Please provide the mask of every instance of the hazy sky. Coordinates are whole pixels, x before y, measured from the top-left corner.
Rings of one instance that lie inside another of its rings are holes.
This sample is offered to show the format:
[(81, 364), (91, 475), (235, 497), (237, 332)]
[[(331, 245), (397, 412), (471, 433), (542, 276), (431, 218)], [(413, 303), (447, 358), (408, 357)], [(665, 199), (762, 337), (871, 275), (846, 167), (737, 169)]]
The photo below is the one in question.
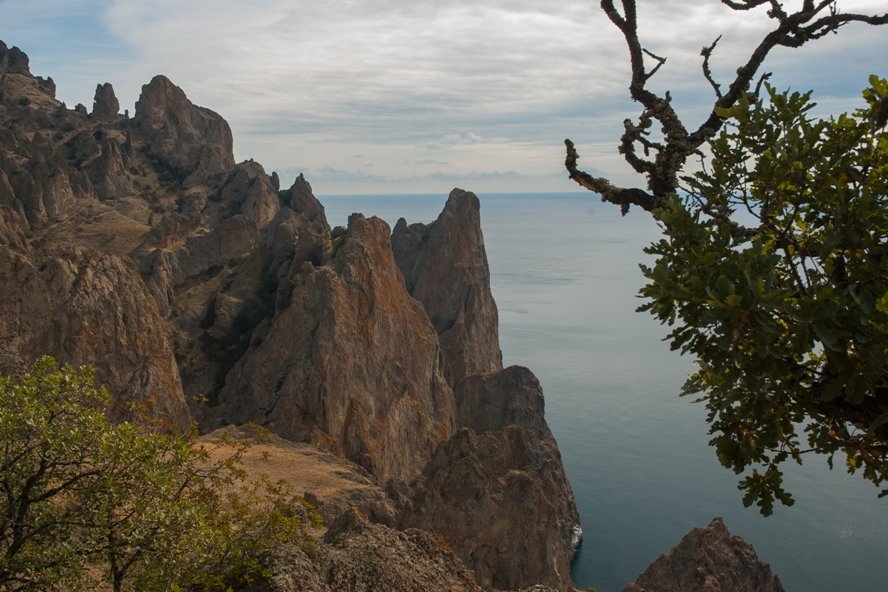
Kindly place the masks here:
[[(576, 188), (563, 171), (563, 138), (570, 137), (578, 144), (583, 168), (628, 184), (633, 178), (615, 151), (623, 119), (636, 113), (627, 95), (628, 69), (624, 41), (593, 0), (80, 0), (0, 0), (0, 39), (25, 50), (31, 58), (31, 71), (56, 80), (59, 100), (91, 106), (96, 83), (111, 81), (123, 107), (132, 112), (142, 85), (161, 72), (183, 88), (191, 101), (219, 112), (233, 127), (236, 159), (253, 158), (288, 182), (303, 171), (318, 194), (357, 193), (448, 192), (454, 185), (478, 192), (570, 191)], [(715, 74), (725, 81), (771, 24), (762, 10), (736, 15), (715, 0), (654, 0), (638, 2), (643, 45), (669, 60), (653, 81), (658, 89), (670, 88), (689, 126), (698, 125), (713, 97), (701, 76), (699, 51), (721, 32), (725, 36), (714, 58)], [(824, 110), (853, 109), (870, 72), (887, 76), (888, 27), (852, 26), (800, 50), (778, 49), (766, 65), (778, 88), (813, 89)], [(888, 11), (887, 0), (850, 0), (838, 3), (842, 10)]]

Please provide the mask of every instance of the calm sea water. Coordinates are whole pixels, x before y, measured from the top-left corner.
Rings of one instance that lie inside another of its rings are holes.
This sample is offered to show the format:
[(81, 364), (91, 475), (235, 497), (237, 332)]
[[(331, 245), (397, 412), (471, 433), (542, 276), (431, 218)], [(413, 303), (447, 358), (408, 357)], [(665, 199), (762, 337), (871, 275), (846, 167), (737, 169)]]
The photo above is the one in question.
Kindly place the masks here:
[[(797, 500), (793, 508), (778, 507), (768, 519), (742, 505), (734, 474), (720, 467), (707, 440), (704, 408), (676, 396), (692, 363), (673, 352), (660, 340), (666, 331), (649, 316), (633, 312), (640, 302), (636, 294), (643, 281), (637, 264), (645, 259), (641, 249), (659, 235), (656, 227), (643, 211), (623, 217), (588, 193), (561, 194), (480, 194), (482, 225), (492, 276), (492, 288), (500, 312), (500, 336), (505, 364), (527, 365), (540, 379), (545, 392), (547, 419), (557, 439), (581, 514), (586, 539), (573, 567), (574, 580), (582, 588), (594, 586), (601, 592), (617, 592), (693, 527), (706, 525), (714, 516), (722, 516), (730, 530), (750, 542), (791, 592), (888, 591), (888, 499), (878, 500), (876, 488), (839, 470), (829, 471), (821, 458), (811, 458), (802, 469), (790, 470), (785, 480)], [(400, 216), (412, 223), (434, 221), (447, 199), (443, 195), (321, 196), (331, 225), (344, 225), (351, 212), (380, 216), (393, 226)]]

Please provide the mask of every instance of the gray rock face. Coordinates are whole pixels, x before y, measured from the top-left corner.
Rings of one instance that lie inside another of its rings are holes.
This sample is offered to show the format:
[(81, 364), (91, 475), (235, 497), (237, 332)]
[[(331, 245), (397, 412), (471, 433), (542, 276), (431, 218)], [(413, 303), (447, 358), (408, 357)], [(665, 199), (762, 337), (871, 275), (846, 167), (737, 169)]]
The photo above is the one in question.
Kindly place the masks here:
[(92, 115), (93, 118), (100, 121), (106, 121), (116, 119), (120, 110), (120, 106), (111, 84), (107, 83), (97, 85), (95, 93)]
[(438, 220), (428, 225), (419, 223), (408, 225), (403, 218), (398, 221), (392, 235), (392, 248), (410, 293), (422, 303), (438, 334), (445, 357), (445, 376), (454, 387), (463, 377), (502, 370), (502, 360), (498, 337), (498, 313), (490, 288), (490, 275), (480, 224), (480, 202), (474, 194), (454, 188)]
[(48, 147), (33, 146), (30, 159), (20, 168), (15, 166), (11, 171), (13, 175), (12, 179), (15, 195), (25, 214), (30, 225), (39, 227), (47, 224), (65, 219), (80, 206), (82, 201), (96, 201), (95, 192), (86, 174), (71, 165), (57, 152)]
[(165, 77), (158, 75), (142, 88), (142, 93), (136, 104), (136, 112), (133, 120), (134, 134), (143, 142), (148, 153), (171, 168), (173, 173), (179, 176), (186, 187), (200, 184), (212, 176), (234, 167), (233, 143), (230, 127), (219, 115), (209, 109), (193, 105), (182, 90)]
[(571, 488), (563, 470), (559, 450), (545, 420), (542, 391), (537, 380), (528, 369), (516, 367), (502, 370), (498, 336), (498, 314), (490, 289), (490, 277), (480, 225), (480, 203), (475, 195), (455, 188), (435, 223), (408, 225), (399, 219), (392, 236), (392, 249), (409, 291), (422, 303), (440, 338), (446, 373), (456, 396), (456, 428), (463, 428), (437, 450), (433, 458), (403, 496), (404, 509), (398, 521), (402, 527), (419, 527), (440, 534), (476, 573), (481, 585), (504, 589), (543, 583), (565, 591), (571, 589), (570, 565), (575, 549), (575, 529), (580, 524)]
[(740, 537), (732, 536), (720, 518), (716, 518), (705, 528), (696, 528), (684, 537), (670, 552), (657, 558), (636, 580), (625, 588), (623, 592), (672, 592), (678, 590), (685, 592), (783, 592), (783, 588), (778, 578), (772, 574), (769, 566), (759, 560), (753, 548)]
[(554, 441), (544, 417), (544, 401), (542, 389), (538, 380), (529, 369), (518, 366), (513, 366), (496, 373), (468, 377), (457, 384), (455, 392), (457, 400), (457, 426), (470, 428), (477, 432), (495, 432), (512, 425), (519, 426), (535, 439), (543, 441)]
[(573, 590), (569, 565), (574, 553), (573, 529), (579, 522), (569, 485), (564, 475), (554, 440), (541, 443), (515, 424), (498, 431), (478, 433), (466, 428), (458, 430), (454, 437), (440, 447), (413, 486), (413, 493), (400, 518), (400, 525), (422, 528), (442, 535), (465, 563), (473, 568), (481, 586), (502, 589), (520, 588), (535, 583), (543, 583), (559, 590)]

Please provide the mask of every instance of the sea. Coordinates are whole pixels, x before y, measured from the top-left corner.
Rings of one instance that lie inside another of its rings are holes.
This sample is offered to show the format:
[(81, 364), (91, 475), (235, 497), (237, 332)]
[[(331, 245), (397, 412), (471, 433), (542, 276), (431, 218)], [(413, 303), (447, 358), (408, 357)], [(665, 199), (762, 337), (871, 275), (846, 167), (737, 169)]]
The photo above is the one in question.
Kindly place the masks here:
[[(545, 392), (546, 418), (558, 442), (581, 516), (584, 541), (572, 565), (574, 581), (582, 590), (593, 586), (600, 592), (618, 592), (689, 531), (721, 516), (731, 532), (749, 541), (790, 592), (883, 592), (888, 590), (888, 498), (877, 499), (878, 489), (858, 476), (847, 475), (839, 462), (829, 471), (824, 457), (808, 457), (803, 467), (787, 466), (785, 482), (797, 501), (792, 507), (777, 506), (772, 517), (762, 517), (756, 508), (743, 508), (736, 475), (720, 466), (709, 443), (704, 406), (678, 394), (694, 360), (672, 351), (662, 339), (668, 331), (648, 314), (636, 312), (643, 279), (638, 264), (651, 260), (642, 249), (659, 237), (659, 229), (646, 213), (638, 209), (621, 218), (618, 208), (602, 203), (590, 192), (542, 194), (480, 194), (482, 227), (491, 273), (492, 290), (498, 306), (504, 364), (528, 366), (539, 378)], [(393, 227), (401, 216), (409, 222), (432, 222), (444, 206), (448, 194), (433, 195), (320, 196), (331, 226), (344, 225), (352, 212), (383, 218)]]

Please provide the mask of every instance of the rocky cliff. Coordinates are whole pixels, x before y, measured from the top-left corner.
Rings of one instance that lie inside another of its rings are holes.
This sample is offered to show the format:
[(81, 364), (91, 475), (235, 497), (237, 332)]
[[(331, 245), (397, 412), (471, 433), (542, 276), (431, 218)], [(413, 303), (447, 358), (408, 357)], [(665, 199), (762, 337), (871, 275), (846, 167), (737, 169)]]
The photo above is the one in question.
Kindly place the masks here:
[[(53, 81), (32, 76), (25, 53), (0, 45), (0, 349), (2, 371), (18, 372), (38, 355), (50, 353), (65, 362), (92, 363), (113, 396), (112, 416), (185, 432), (194, 421), (204, 433), (229, 424), (257, 423), (291, 442), (303, 442), (358, 466), (368, 484), (331, 497), (308, 491), (328, 515), (356, 507), (392, 528), (389, 565), (410, 550), (453, 549), (452, 561), (433, 558), (442, 573), (425, 583), (453, 581), (455, 586), (513, 589), (542, 583), (559, 590), (571, 590), (569, 568), (578, 516), (555, 442), (545, 423), (540, 387), (527, 369), (502, 369), (496, 307), (491, 294), (477, 196), (455, 189), (438, 219), (430, 224), (398, 222), (394, 234), (383, 220), (353, 215), (346, 228), (329, 228), (323, 207), (302, 175), (286, 190), (255, 161), (234, 163), (230, 127), (216, 112), (191, 104), (183, 90), (161, 75), (144, 85), (132, 118), (123, 113), (110, 83), (97, 84), (91, 112), (81, 105), (71, 109), (56, 99)], [(325, 586), (339, 589), (334, 572), (350, 539), (329, 535)], [(364, 534), (383, 532), (351, 520)], [(487, 501), (475, 505), (465, 492), (475, 492)]]
[(271, 560), (275, 590), (458, 590), (499, 589), (572, 590), (569, 566), (579, 536), (578, 515), (556, 443), (545, 421), (542, 389), (527, 368), (502, 368), (497, 317), (481, 230), (479, 198), (467, 191), (453, 190), (439, 218), (430, 224), (398, 221), (392, 233), (385, 221), (354, 214), (346, 227), (331, 229), (308, 181), (300, 175), (289, 189), (281, 190), (279, 177), (252, 161), (234, 163), (230, 127), (216, 112), (191, 104), (183, 90), (161, 75), (143, 87), (132, 118), (123, 113), (110, 83), (97, 84), (92, 110), (58, 102), (53, 80), (32, 76), (25, 53), (0, 45), (0, 372), (18, 373), (39, 355), (52, 354), (61, 361), (92, 365), (113, 396), (112, 417), (183, 433), (195, 423), (203, 433), (231, 424), (260, 423), (287, 444), (276, 452), (276, 472), (306, 491), (333, 525), (313, 558), (284, 547)]

